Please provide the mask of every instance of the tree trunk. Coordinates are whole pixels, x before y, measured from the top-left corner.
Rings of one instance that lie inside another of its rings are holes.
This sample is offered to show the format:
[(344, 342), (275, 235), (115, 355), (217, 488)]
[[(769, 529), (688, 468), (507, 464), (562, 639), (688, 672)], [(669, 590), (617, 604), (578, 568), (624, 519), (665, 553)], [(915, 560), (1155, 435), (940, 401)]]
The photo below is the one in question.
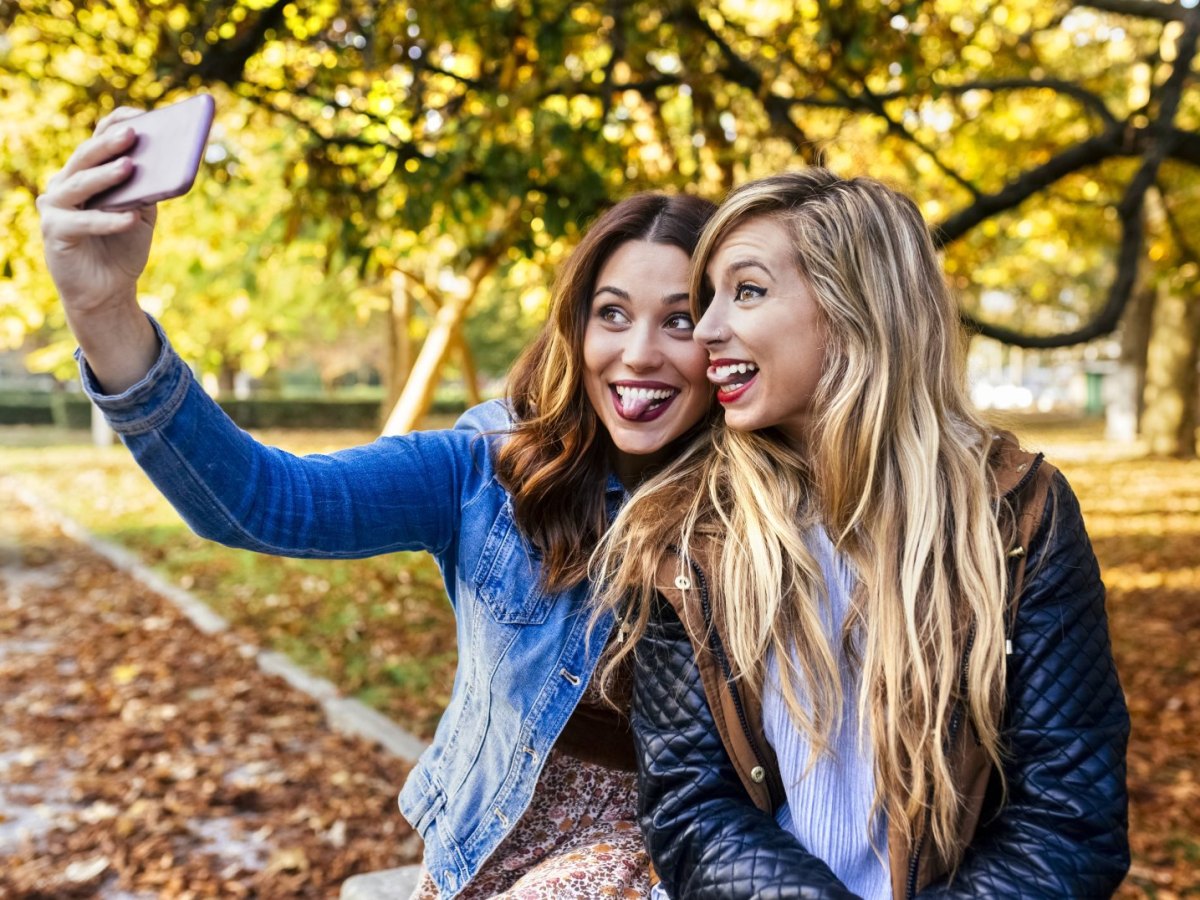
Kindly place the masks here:
[(438, 382), (439, 374), (456, 330), (469, 302), (470, 295), (448, 299), (439, 310), (433, 326), (425, 339), (398, 401), (385, 423), (382, 434), (389, 435), (404, 434), (414, 429), (428, 409)]
[(453, 342), (462, 370), (468, 404), (473, 407), (483, 401), (479, 388), (477, 371), (469, 345), (462, 330), (457, 328), (453, 337)]
[(113, 430), (109, 426), (103, 414), (94, 403), (91, 409), (91, 432), (93, 444), (98, 447), (104, 447), (113, 445), (115, 436)]
[(423, 343), (399, 398), (383, 426), (383, 435), (404, 434), (416, 427), (429, 408), (442, 366), (467, 310), (486, 281), (499, 264), (500, 258), (511, 244), (511, 233), (521, 210), (521, 201), (514, 198), (491, 232), (485, 245), (477, 250), (465, 273), (469, 287), (464, 293), (444, 299), (438, 308), (432, 329)]
[(1160, 295), (1155, 305), (1147, 360), (1145, 402), (1141, 431), (1151, 454), (1181, 458), (1193, 458), (1196, 454), (1197, 361), (1200, 340), (1200, 299), (1173, 292)]
[(1147, 281), (1139, 285), (1123, 315), (1121, 327), (1121, 357), (1116, 371), (1110, 375), (1106, 387), (1106, 438), (1112, 441), (1130, 443), (1136, 440), (1145, 409), (1146, 369), (1152, 321), (1157, 295), (1155, 286)]
[(218, 393), (221, 398), (231, 398), (235, 396), (235, 386), (238, 367), (228, 360), (223, 360), (217, 374)]
[(412, 367), (412, 346), (410, 328), (411, 307), (410, 296), (403, 274), (394, 273), (391, 280), (391, 302), (388, 314), (386, 388), (385, 401), (381, 411), (381, 418), (394, 409), (400, 397)]

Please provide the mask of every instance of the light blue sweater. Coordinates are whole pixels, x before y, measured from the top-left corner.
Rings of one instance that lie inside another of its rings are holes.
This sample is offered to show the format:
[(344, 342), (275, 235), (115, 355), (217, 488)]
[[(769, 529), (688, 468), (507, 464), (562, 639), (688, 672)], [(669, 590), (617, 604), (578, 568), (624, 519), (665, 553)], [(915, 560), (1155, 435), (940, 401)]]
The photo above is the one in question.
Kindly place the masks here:
[(809, 851), (824, 861), (849, 889), (867, 900), (890, 900), (892, 894), (887, 859), (886, 822), (882, 813), (874, 824), (874, 848), (869, 837), (869, 819), (875, 787), (871, 747), (860, 742), (857, 706), (858, 675), (845, 662), (840, 634), (855, 582), (854, 574), (837, 554), (823, 529), (815, 529), (808, 545), (820, 563), (828, 595), (824, 608), (826, 629), (843, 675), (844, 708), (840, 725), (831, 737), (831, 752), (821, 756), (805, 776), (811, 750), (810, 742), (792, 721), (781, 693), (778, 660), (773, 653), (768, 662), (767, 682), (763, 700), (765, 734), (777, 757), (788, 801), (777, 813), (777, 821)]

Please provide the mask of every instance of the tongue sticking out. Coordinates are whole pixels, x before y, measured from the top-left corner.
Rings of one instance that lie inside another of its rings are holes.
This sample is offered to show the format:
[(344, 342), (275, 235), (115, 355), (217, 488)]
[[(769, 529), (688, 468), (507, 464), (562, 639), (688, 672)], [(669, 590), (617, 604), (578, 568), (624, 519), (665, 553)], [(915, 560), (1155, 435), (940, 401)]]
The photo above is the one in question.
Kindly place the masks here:
[(636, 394), (631, 392), (620, 398), (622, 411), (627, 418), (636, 419), (643, 415), (649, 407), (654, 401), (650, 398), (640, 394)]

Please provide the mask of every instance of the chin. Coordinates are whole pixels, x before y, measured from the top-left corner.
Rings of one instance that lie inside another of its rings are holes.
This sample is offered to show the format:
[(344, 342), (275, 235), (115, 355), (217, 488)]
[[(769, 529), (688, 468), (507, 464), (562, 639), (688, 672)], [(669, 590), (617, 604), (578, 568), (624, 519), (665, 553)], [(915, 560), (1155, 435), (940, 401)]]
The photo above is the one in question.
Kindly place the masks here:
[(623, 440), (615, 443), (618, 450), (628, 455), (649, 457), (660, 453), (672, 444), (681, 435), (674, 433), (660, 433), (652, 435), (638, 435), (634, 440)]
[(663, 449), (666, 444), (657, 442), (652, 444), (648, 444), (644, 442), (633, 442), (622, 441), (613, 443), (617, 451), (627, 456), (634, 457), (648, 457), (653, 455)]
[(727, 427), (735, 431), (744, 432), (755, 431), (767, 426), (760, 422), (753, 416), (740, 411), (731, 413), (728, 409), (725, 413), (724, 421)]

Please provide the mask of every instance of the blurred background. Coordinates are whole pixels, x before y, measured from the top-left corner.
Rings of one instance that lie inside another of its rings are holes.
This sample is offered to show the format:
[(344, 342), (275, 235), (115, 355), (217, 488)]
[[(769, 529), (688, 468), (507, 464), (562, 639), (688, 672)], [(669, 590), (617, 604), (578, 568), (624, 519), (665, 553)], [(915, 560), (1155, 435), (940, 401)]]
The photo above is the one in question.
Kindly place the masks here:
[(1200, 85), (1197, 81), (1198, 0), (840, 0), (441, 0), (361, 2), (0, 0), (0, 469), (102, 535), (121, 541), (258, 635), (421, 734), (431, 734), (454, 672), (453, 629), (434, 568), (423, 558), (322, 565), (246, 558), (194, 540), (106, 440), (77, 389), (70, 337), (42, 262), (34, 197), (101, 116), (118, 106), (156, 107), (206, 90), (217, 97), (217, 118), (198, 182), (189, 196), (163, 204), (141, 302), (163, 322), (181, 354), (238, 422), (291, 449), (314, 450), (447, 422), (467, 404), (501, 393), (508, 366), (542, 321), (555, 269), (589, 222), (613, 200), (649, 188), (720, 197), (737, 183), (817, 161), (844, 175), (869, 174), (911, 194), (931, 224), (967, 326), (973, 398), (1054, 458), (1080, 491), (1109, 588), (1113, 635), (1136, 726), (1130, 755), (1135, 859), (1125, 896), (1200, 896), (1195, 637), (1200, 629), (1200, 471), (1196, 462), (1200, 298)]

